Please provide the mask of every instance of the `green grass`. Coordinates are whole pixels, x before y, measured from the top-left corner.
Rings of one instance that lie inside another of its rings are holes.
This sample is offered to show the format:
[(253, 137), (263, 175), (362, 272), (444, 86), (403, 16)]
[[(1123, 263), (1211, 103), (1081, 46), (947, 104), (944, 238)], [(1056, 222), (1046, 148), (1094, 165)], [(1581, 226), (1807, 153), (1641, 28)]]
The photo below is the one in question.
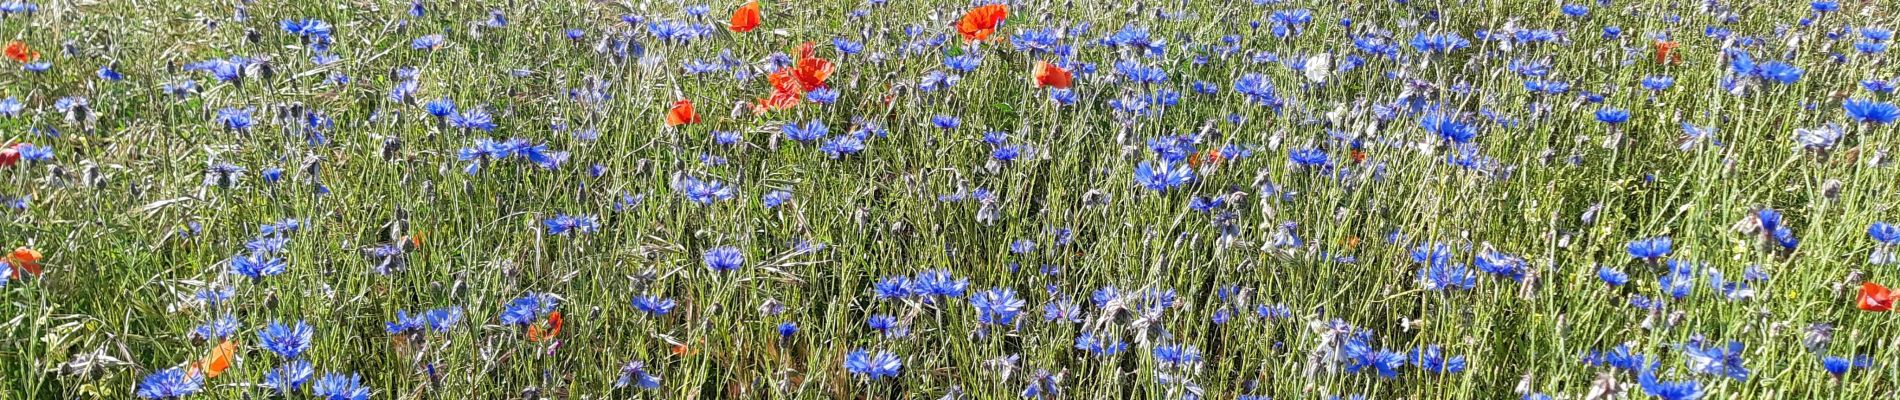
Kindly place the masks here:
[[(1894, 314), (1855, 311), (1850, 273), (1881, 283), (1900, 283), (1893, 266), (1868, 265), (1870, 222), (1900, 220), (1893, 155), (1895, 127), (1846, 123), (1840, 98), (1881, 98), (1857, 86), (1860, 79), (1895, 77), (1888, 55), (1863, 55), (1809, 27), (1773, 33), (1809, 13), (1805, 4), (1734, 3), (1736, 36), (1758, 35), (1757, 59), (1783, 59), (1807, 71), (1794, 85), (1764, 84), (1738, 98), (1717, 86), (1727, 67), (1703, 28), (1719, 21), (1689, 4), (1623, 1), (1580, 20), (1562, 16), (1557, 3), (1376, 1), (1257, 6), (1248, 2), (1017, 2), (999, 35), (1088, 21), (1093, 31), (1063, 44), (1089, 44), (1132, 22), (1169, 41), (1166, 57), (1137, 59), (1165, 68), (1181, 103), (1149, 118), (1117, 117), (1108, 100), (1147, 90), (1110, 82), (1118, 51), (1081, 46), (1075, 59), (1101, 69), (1077, 80), (1078, 104), (1058, 107), (1026, 80), (1034, 58), (1003, 41), (984, 45), (982, 66), (946, 92), (917, 91), (918, 78), (961, 50), (949, 26), (968, 3), (894, 0), (860, 20), (845, 17), (859, 2), (768, 2), (761, 30), (665, 45), (618, 17), (682, 18), (681, 3), (527, 2), (487, 5), (432, 1), (421, 19), (404, 14), (408, 3), (258, 1), (236, 22), (231, 4), (187, 1), (43, 3), (37, 15), (0, 18), (0, 34), (42, 50), (50, 72), (0, 68), (0, 94), (26, 104), (20, 117), (0, 119), (0, 138), (53, 147), (55, 160), (0, 169), (0, 196), (31, 196), (25, 209), (5, 209), (0, 244), (44, 251), (45, 274), (8, 282), (0, 298), (0, 398), (130, 398), (140, 377), (202, 357), (214, 344), (190, 340), (193, 327), (222, 312), (237, 316), (240, 361), (195, 398), (255, 398), (271, 393), (255, 384), (281, 360), (258, 345), (255, 332), (271, 321), (307, 320), (317, 331), (309, 358), (319, 373), (360, 373), (377, 398), (937, 398), (958, 390), (968, 398), (1015, 398), (1036, 369), (1063, 373), (1067, 398), (1175, 398), (1185, 389), (1158, 381), (1152, 343), (1193, 344), (1206, 360), (1192, 379), (1214, 400), (1252, 392), (1284, 399), (1363, 393), (1375, 398), (1511, 398), (1522, 381), (1533, 391), (1582, 399), (1603, 370), (1580, 362), (1583, 353), (1625, 343), (1660, 362), (1666, 380), (1698, 379), (1711, 398), (1878, 398), (1896, 393)], [(763, 75), (738, 83), (728, 74), (682, 75), (680, 63), (730, 53), (749, 65), (808, 40), (839, 67), (830, 82), (842, 99), (758, 116), (728, 111), (769, 93)], [(1102, 359), (1073, 348), (1075, 336), (1097, 325), (1043, 322), (1052, 285), (1096, 318), (1088, 293), (1109, 284), (1124, 290), (1175, 289), (1184, 303), (1158, 322), (1172, 338), (1141, 344), (1125, 319), (1104, 328), (1131, 344), (1122, 355)], [(1469, 371), (1455, 375), (1306, 374), (1308, 353), (1321, 343), (1308, 322), (1337, 319), (1378, 332), (1377, 346), (1402, 351), (1434, 343), (1468, 359)], [(1370, 108), (1407, 92), (1386, 70), (1437, 85), (1431, 98), (1459, 111), (1491, 110), (1521, 122), (1507, 129), (1476, 116), (1482, 153), (1511, 168), (1507, 179), (1446, 164), (1447, 149), (1407, 145), (1433, 141), (1410, 116), (1379, 125)], [(1659, 299), (1659, 273), (1623, 252), (1629, 240), (1671, 235), (1677, 259), (1698, 261), (1734, 280), (1751, 264), (1771, 272), (1752, 299), (1728, 302), (1699, 275), (1694, 295), (1651, 315), (1628, 305), (1633, 293)], [(1020, 327), (978, 335), (977, 312), (962, 298), (933, 304), (873, 300), (877, 279), (941, 268), (970, 279), (970, 292), (1011, 287), (1027, 301)], [(1421, 291), (1409, 249), (1426, 241), (1457, 242), (1462, 263), (1486, 245), (1524, 257), (1535, 270), (1523, 284), (1481, 273), (1475, 290)], [(1247, 145), (1255, 154), (1200, 169), (1193, 184), (1156, 193), (1130, 178), (1155, 136), (1194, 134), (1213, 124), (1200, 148)], [(1509, 20), (1517, 27), (1566, 30), (1571, 43), (1499, 49), (1494, 41), (1427, 62), (1403, 44), (1413, 33), (1497, 29)], [(465, 175), (455, 153), (478, 137), (527, 137), (572, 154), (556, 172), (513, 160)], [(226, 272), (261, 224), (289, 218), (306, 221), (288, 242), (286, 274), (254, 281)], [(858, 155), (834, 161), (813, 146), (776, 137), (781, 123), (823, 120), (837, 136), (858, 116), (889, 129)], [(505, 303), (528, 292), (558, 294), (566, 322), (557, 345), (532, 342), (497, 318)], [(1746, 342), (1746, 382), (1686, 370), (1679, 346), (1692, 336)], [(1328, 129), (1367, 135), (1367, 161), (1345, 181), (1288, 164), (1287, 149), (1322, 145), (1341, 167), (1352, 163)], [(454, 305), (468, 313), (459, 328), (402, 346), (382, 329), (397, 313)], [(1255, 52), (1295, 59), (1323, 51), (1375, 60), (1320, 87), (1281, 63), (1250, 63)], [(1780, 256), (1729, 228), (1759, 206), (1780, 210), (1802, 243)], [(1827, 355), (1871, 355), (1876, 365), (1835, 382), (1799, 343), (1813, 323), (1835, 326)], [(360, 249), (389, 240), (386, 224), (400, 219), (421, 243), (401, 273), (378, 275)], [(233, 56), (269, 56), (275, 74), (236, 85), (178, 69), (187, 63)], [(1573, 93), (1547, 97), (1538, 118), (1509, 60), (1547, 58)], [(318, 67), (278, 20), (318, 17), (335, 25), (337, 63)], [(455, 131), (429, 118), (420, 103), (439, 98), (490, 110), (500, 127), (490, 134)], [(1227, 325), (1211, 325), (1218, 288), (1246, 287), (1249, 304), (1287, 304), (1297, 317), (1263, 322), (1242, 308)], [(310, 146), (271, 116), (291, 102), (335, 119), (328, 146)], [(857, 348), (891, 351), (904, 359), (900, 377), (872, 382), (845, 373), (844, 354)], [(1605, 104), (1632, 112), (1616, 146), (1574, 92), (1615, 89)], [(736, 198), (706, 206), (687, 201), (669, 182), (680, 173), (734, 184)], [(1841, 121), (1851, 132), (1830, 155), (1796, 150), (1792, 130)], [(1288, 102), (1282, 113), (1244, 101), (1231, 86), (1244, 73), (1266, 74)], [(1246, 23), (1297, 6), (1316, 14), (1299, 38), (1283, 41)], [(1849, 3), (1817, 26), (1896, 26), (1891, 7)], [(1393, 31), (1405, 63), (1354, 52), (1350, 38), (1370, 25)], [(1189, 210), (1190, 197), (1233, 193), (1236, 236), (1225, 242), (1211, 215)], [(599, 215), (599, 233), (549, 237), (541, 220), (562, 213)], [(1005, 130), (1033, 156), (992, 169), (985, 130)], [(718, 245), (742, 248), (748, 265), (731, 275), (708, 272), (699, 253)], [(614, 60), (595, 51), (601, 38), (633, 33), (651, 62)], [(612, 388), (624, 363), (639, 360), (665, 381), (660, 389)], [(1666, 31), (1684, 44), (1683, 65), (1656, 65), (1647, 35)], [(1721, 144), (1676, 150), (1680, 121), (1716, 126)], [(694, 100), (705, 124), (663, 128), (665, 107), (680, 96)], [(903, 56), (909, 23), (953, 36), (944, 46)], [(213, 117), (225, 107), (256, 107), (258, 123), (248, 134), (224, 130)], [(421, 77), (413, 105), (388, 100), (396, 67), (415, 67)], [(230, 189), (204, 185), (208, 159), (248, 168)], [(636, 293), (673, 297), (680, 307), (661, 319), (628, 306)], [(1197, 66), (1192, 59), (1226, 35), (1240, 35), (1241, 54)], [(906, 338), (883, 338), (865, 326), (872, 314), (894, 315), (910, 329)], [(211, 283), (236, 291), (215, 313), (187, 300)], [(61, 96), (86, 97), (94, 118), (69, 120), (53, 106)], [(937, 196), (979, 188), (995, 191), (994, 210)], [(590, 107), (567, 92), (605, 79), (611, 99)], [(1303, 248), (1268, 248), (1281, 222), (1296, 222)], [(82, 374), (60, 369), (96, 350), (117, 360)], [(1636, 85), (1646, 75), (1673, 75), (1675, 86), (1652, 97)], [(1629, 287), (1608, 288), (1595, 275), (1600, 264), (1630, 273)], [(179, 101), (158, 87), (190, 77), (203, 92)], [(410, 39), (448, 29), (448, 47), (411, 51)], [(841, 56), (828, 42), (839, 35), (867, 42), (865, 55)], [(781, 188), (795, 195), (783, 208), (763, 208), (759, 196)], [(960, 116), (963, 127), (947, 133), (930, 125), (933, 115)], [(743, 145), (715, 145), (711, 130), (743, 132)], [(736, 4), (714, 3), (707, 21), (718, 27)], [(984, 362), (1019, 355), (1007, 379)], [(469, 30), (498, 8), (509, 25)], [(1296, 194), (1287, 202), (1259, 189), (1264, 181)], [(824, 251), (793, 255), (796, 241), (825, 243)], [(108, 63), (127, 78), (119, 83), (94, 77)], [(1191, 93), (1196, 79), (1222, 88), (1214, 97)], [(268, 186), (258, 171), (285, 168), (285, 180)], [(1012, 254), (1014, 239), (1036, 240), (1036, 252)], [(1194, 19), (1155, 19), (1156, 10), (1194, 13)], [(1056, 228), (1072, 229), (1073, 244), (1054, 245)], [(800, 333), (780, 340), (781, 322), (797, 323)], [(306, 159), (321, 166), (313, 180), (299, 172)], [(644, 199), (616, 213), (621, 193)], [(1594, 203), (1602, 205), (1592, 225), (1579, 219)], [(1623, 27), (1624, 39), (1600, 38), (1610, 25)], [(331, 72), (349, 75), (349, 85), (325, 84)], [(579, 141), (572, 132), (592, 128), (600, 140)], [(702, 153), (727, 158), (723, 166), (701, 164)], [(57, 128), (59, 137), (37, 137), (29, 128)], [(562, 36), (570, 27), (587, 33), (577, 44)], [(759, 311), (769, 301), (786, 307), (776, 316)], [(403, 144), (385, 159), (386, 137)]]

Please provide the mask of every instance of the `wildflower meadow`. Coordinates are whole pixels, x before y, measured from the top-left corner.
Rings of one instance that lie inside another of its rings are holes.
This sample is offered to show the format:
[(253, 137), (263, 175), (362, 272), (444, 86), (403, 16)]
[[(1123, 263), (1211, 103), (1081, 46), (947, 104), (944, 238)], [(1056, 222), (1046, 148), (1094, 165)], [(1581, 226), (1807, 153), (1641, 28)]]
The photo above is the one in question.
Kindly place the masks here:
[(1516, 1), (1392, 0), (722, 0), (460, 1), (436, 0), (0, 0), (0, 399), (1528, 399), (1891, 399), (1900, 393), (1900, 315), (1893, 310), (1900, 281), (1900, 115), (1894, 40), (1900, 5), (1891, 1), (1619, 0)]

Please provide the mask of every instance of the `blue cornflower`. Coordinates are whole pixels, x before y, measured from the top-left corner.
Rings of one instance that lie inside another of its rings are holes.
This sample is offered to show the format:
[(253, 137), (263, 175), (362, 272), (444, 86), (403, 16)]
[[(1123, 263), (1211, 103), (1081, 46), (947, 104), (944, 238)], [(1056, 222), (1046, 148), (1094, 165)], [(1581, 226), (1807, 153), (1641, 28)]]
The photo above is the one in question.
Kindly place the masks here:
[(1509, 278), (1515, 281), (1521, 281), (1526, 277), (1526, 272), (1529, 268), (1527, 261), (1521, 257), (1488, 249), (1479, 253), (1472, 264), (1480, 271), (1499, 276)]
[(862, 152), (865, 148), (863, 139), (855, 135), (843, 135), (829, 139), (820, 147), (820, 151), (825, 153), (830, 159), (837, 159)]
[(1839, 11), (1840, 5), (1838, 1), (1834, 0), (1817, 0), (1811, 2), (1810, 5), (1812, 10), (1818, 13), (1823, 13)]
[(1087, 351), (1091, 354), (1097, 356), (1111, 356), (1119, 353), (1127, 348), (1127, 343), (1119, 341), (1105, 342), (1097, 339), (1092, 333), (1084, 333), (1075, 338), (1074, 348)]
[(1894, 30), (1874, 27), (1863, 27), (1858, 30), (1863, 37), (1868, 40), (1878, 42), (1884, 42), (1892, 38), (1894, 34)]
[(1653, 91), (1661, 91), (1670, 88), (1675, 82), (1673, 77), (1657, 75), (1645, 77), (1641, 80), (1641, 86), (1645, 89)]
[(841, 54), (848, 56), (857, 54), (863, 51), (866, 45), (862, 42), (849, 40), (843, 37), (837, 37), (832, 40), (835, 49)]
[(1692, 380), (1677, 382), (1661, 381), (1655, 376), (1653, 371), (1644, 370), (1639, 375), (1639, 383), (1645, 393), (1663, 400), (1695, 400), (1701, 398), (1703, 393), (1698, 382)]
[(1590, 10), (1587, 6), (1576, 4), (1566, 4), (1561, 7), (1561, 11), (1566, 15), (1572, 17), (1583, 17), (1587, 15)]
[(835, 90), (828, 88), (819, 88), (811, 91), (806, 94), (806, 99), (813, 102), (826, 105), (834, 104), (838, 99), (841, 94)]
[(1869, 368), (1872, 363), (1871, 357), (1864, 356), (1857, 356), (1851, 359), (1835, 356), (1826, 356), (1822, 358), (1822, 363), (1825, 370), (1836, 379), (1840, 378), (1845, 374), (1853, 369), (1862, 369)]
[(1219, 209), (1225, 205), (1225, 200), (1221, 197), (1208, 198), (1196, 196), (1190, 200), (1189, 207), (1192, 210), (1204, 213), (1210, 213)]
[[(240, 323), (233, 315), (225, 314), (210, 320), (201, 325), (195, 327), (192, 333), (192, 337), (209, 341), (217, 341), (236, 333), (240, 328)], [(6, 263), (0, 262), (1, 265)]]
[(848, 372), (874, 380), (889, 377), (894, 377), (898, 375), (902, 367), (901, 362), (894, 354), (882, 350), (873, 356), (863, 349), (856, 349), (847, 355), (845, 365)]
[(432, 34), (419, 37), (412, 40), (411, 45), (412, 49), (419, 50), (435, 50), (439, 49), (446, 44), (446, 36), (439, 34)]
[(1166, 71), (1160, 67), (1154, 66), (1146, 66), (1132, 60), (1122, 60), (1112, 64), (1118, 74), (1132, 83), (1143, 84), (1158, 84), (1167, 81), (1168, 77)]
[(1613, 287), (1625, 285), (1629, 280), (1629, 276), (1625, 273), (1606, 266), (1599, 268), (1597, 275), (1602, 281)]
[(115, 70), (109, 65), (107, 66), (103, 66), (98, 69), (96, 73), (97, 77), (109, 81), (120, 81), (124, 79), (123, 75)]
[(1167, 161), (1158, 162), (1150, 160), (1141, 162), (1137, 165), (1134, 177), (1136, 183), (1150, 190), (1161, 191), (1184, 185), (1193, 180), (1194, 176), (1193, 171), (1186, 165), (1172, 165)]
[(536, 322), (543, 316), (553, 311), (558, 304), (558, 300), (551, 295), (530, 293), (511, 301), (505, 306), (500, 316), (500, 321), (505, 325), (528, 325)]
[(644, 364), (638, 361), (631, 361), (622, 367), (619, 375), (614, 386), (616, 388), (623, 388), (633, 384), (643, 389), (654, 389), (660, 387), (662, 382), (661, 378), (648, 372)]
[[(1894, 92), (1898, 86), (1888, 80), (1869, 79), (1860, 81), (1860, 87), (1866, 90), (1881, 94), (1888, 94)], [(9, 113), (9, 115), (17, 115), (17, 110), (13, 113)]]
[(1630, 119), (1630, 115), (1629, 111), (1621, 109), (1609, 107), (1599, 109), (1595, 113), (1596, 119), (1601, 122), (1612, 125), (1618, 125), (1626, 122)]
[(1659, 276), (1658, 280), (1661, 290), (1672, 297), (1678, 299), (1684, 299), (1693, 292), (1695, 275), (1696, 263), (1671, 259), (1667, 261), (1669, 272)]
[(946, 58), (943, 62), (946, 68), (957, 72), (968, 73), (972, 72), (979, 67), (983, 58), (980, 54), (972, 53), (967, 53), (960, 55)]
[(1591, 351), (1584, 355), (1583, 362), (1588, 365), (1597, 366), (1605, 366), (1634, 372), (1646, 370), (1645, 356), (1633, 352), (1627, 344), (1620, 344), (1607, 352)]
[(1428, 266), (1433, 265), (1441, 265), (1449, 263), (1454, 255), (1453, 250), (1449, 244), (1441, 243), (1426, 243), (1415, 247), (1409, 253), (1413, 262), (1423, 264)]
[(767, 208), (775, 208), (788, 202), (792, 199), (792, 192), (781, 190), (776, 190), (767, 193), (761, 197), (762, 205)]
[(631, 303), (635, 309), (652, 315), (661, 316), (668, 314), (677, 306), (677, 302), (674, 300), (653, 295), (646, 296), (636, 296), (632, 298)]
[(1199, 363), (1202, 359), (1200, 351), (1192, 345), (1169, 344), (1156, 346), (1152, 351), (1156, 361), (1163, 368), (1187, 368)]
[(4, 99), (0, 99), (0, 115), (4, 115), (8, 117), (18, 117), (24, 109), (24, 104), (14, 97), (9, 97)]
[(1469, 125), (1461, 121), (1453, 115), (1445, 113), (1433, 113), (1427, 115), (1420, 120), (1420, 126), (1428, 132), (1438, 135), (1455, 144), (1462, 144), (1470, 142), (1476, 136), (1476, 130)]
[(544, 223), (548, 235), (559, 236), (572, 236), (576, 234), (584, 234), (596, 232), (598, 228), (598, 220), (597, 216), (585, 214), (571, 215), (562, 213), (546, 219)]
[(812, 120), (801, 127), (798, 123), (787, 123), (781, 127), (781, 131), (787, 138), (805, 143), (810, 143), (817, 140), (825, 138), (828, 134), (828, 128), (822, 121), (816, 120)]
[(1046, 27), (1040, 30), (1019, 30), (1017, 34), (1011, 36), (1011, 42), (1017, 51), (1026, 51), (1034, 55), (1057, 52), (1059, 43), (1059, 35), (1055, 29)]
[(463, 310), (459, 307), (451, 306), (428, 310), (422, 314), (422, 322), (428, 329), (440, 333), (445, 333), (457, 325), (463, 316)]
[(913, 293), (909, 279), (903, 276), (892, 276), (880, 280), (874, 283), (873, 290), (875, 297), (880, 300), (884, 300), (899, 299), (911, 296)]
[(410, 316), (406, 310), (399, 310), (395, 321), (385, 323), (385, 332), (392, 335), (396, 335), (415, 332), (420, 330), (423, 324), (422, 320)]
[(961, 124), (960, 118), (948, 115), (935, 115), (930, 119), (933, 125), (940, 129), (949, 130), (957, 129)]
[(959, 75), (949, 74), (937, 70), (933, 70), (926, 73), (920, 80), (917, 86), (920, 90), (927, 93), (943, 89), (947, 89), (959, 83), (961, 78)]
[(870, 316), (867, 320), (867, 326), (872, 329), (887, 337), (896, 338), (905, 336), (909, 331), (899, 324), (895, 317), (889, 315), (879, 314)]
[(1077, 94), (1074, 90), (1068, 89), (1055, 89), (1047, 91), (1049, 92), (1050, 99), (1060, 105), (1074, 105), (1079, 98)]
[(718, 201), (728, 200), (734, 196), (733, 189), (724, 183), (716, 180), (701, 180), (689, 177), (681, 178), (680, 191), (690, 201), (704, 205), (708, 205)]
[(455, 103), (452, 100), (444, 98), (425, 103), (425, 111), (432, 116), (440, 119), (455, 115), (457, 111)]
[(1415, 35), (1409, 42), (1413, 49), (1422, 53), (1431, 54), (1448, 54), (1469, 47), (1471, 42), (1456, 33), (1449, 33), (1438, 35), (1427, 35), (1421, 32)]
[(1864, 123), (1889, 124), (1900, 118), (1900, 107), (1896, 107), (1894, 104), (1862, 99), (1850, 99), (1843, 102), (1843, 108), (1848, 118)]
[(1288, 155), (1291, 162), (1297, 166), (1315, 168), (1325, 167), (1330, 165), (1327, 153), (1317, 148), (1297, 148), (1289, 151)]
[(1900, 226), (1885, 222), (1878, 221), (1871, 224), (1867, 231), (1870, 238), (1877, 242), (1889, 245), (1900, 244)]
[(1420, 271), (1417, 280), (1421, 287), (1430, 291), (1441, 291), (1449, 289), (1453, 290), (1474, 288), (1476, 283), (1474, 274), (1466, 265), (1459, 263), (1438, 263), (1428, 265)]
[(1783, 84), (1791, 84), (1797, 82), (1802, 76), (1803, 70), (1788, 63), (1777, 61), (1768, 62), (1760, 64), (1757, 68), (1758, 75), (1769, 80)]
[(1021, 146), (1013, 145), (1009, 146), (1000, 146), (992, 149), (991, 158), (997, 161), (1005, 163), (1014, 162), (1030, 150)]
[(232, 130), (242, 132), (246, 132), (254, 125), (254, 121), (252, 117), (253, 108), (223, 108), (218, 111), (216, 115), (216, 121), (227, 130)]
[(311, 393), (319, 399), (328, 400), (367, 400), (372, 394), (369, 388), (362, 385), (360, 375), (353, 373), (347, 376), (331, 373), (319, 378), (311, 387)]
[(262, 386), (273, 390), (281, 394), (291, 393), (301, 388), (314, 374), (314, 369), (310, 362), (301, 358), (270, 369), (266, 373)]
[(910, 291), (921, 296), (939, 296), (951, 298), (962, 297), (970, 282), (967, 278), (955, 278), (946, 270), (927, 270), (919, 273), (910, 280)]
[(1058, 322), (1077, 323), (1082, 322), (1082, 311), (1078, 303), (1070, 299), (1052, 300), (1043, 307), (1043, 317), (1046, 322)]
[(978, 313), (978, 321), (983, 324), (990, 325), (1012, 325), (1026, 303), (1016, 296), (1015, 292), (1007, 288), (993, 288), (970, 297), (969, 301)]
[(744, 256), (741, 250), (735, 247), (725, 246), (727, 247), (718, 247), (705, 251), (702, 256), (704, 264), (711, 270), (718, 272), (732, 272), (744, 266)]
[(1285, 102), (1278, 97), (1276, 89), (1269, 78), (1264, 75), (1255, 73), (1248, 73), (1238, 78), (1233, 85), (1234, 91), (1243, 95), (1251, 103), (1257, 104), (1279, 110)]
[(1346, 360), (1345, 371), (1349, 373), (1356, 373), (1363, 370), (1370, 369), (1377, 372), (1381, 376), (1387, 378), (1394, 378), (1398, 376), (1400, 370), (1406, 363), (1406, 356), (1397, 352), (1375, 349), (1367, 342), (1370, 338), (1359, 335), (1355, 335), (1346, 340), (1342, 349), (1342, 355)]
[(1011, 242), (1009, 245), (1010, 252), (1014, 254), (1025, 254), (1035, 252), (1037, 245), (1035, 241), (1027, 239), (1018, 239)]
[(1702, 347), (1695, 343), (1690, 343), (1683, 345), (1683, 352), (1686, 357), (1685, 362), (1690, 370), (1707, 374), (1725, 376), (1738, 381), (1746, 381), (1750, 372), (1743, 365), (1742, 353), (1745, 347), (1740, 341), (1731, 341), (1727, 344), (1726, 349), (1713, 346)]
[(1630, 242), (1626, 247), (1627, 252), (1634, 257), (1652, 262), (1670, 254), (1672, 250), (1672, 241), (1670, 237), (1666, 236), (1660, 236), (1656, 237), (1646, 238)]
[(238, 255), (229, 261), (231, 272), (254, 279), (259, 279), (284, 273), (288, 267), (284, 259), (269, 257), (263, 254)]
[(477, 107), (448, 117), (448, 121), (451, 126), (465, 131), (474, 130), (480, 130), (486, 132), (493, 131), (497, 126), (492, 116), (483, 108)]
[(145, 399), (178, 399), (197, 393), (202, 390), (204, 378), (202, 374), (180, 368), (171, 368), (157, 371), (144, 377), (137, 386), (135, 393), (138, 397)]
[(270, 322), (268, 326), (257, 334), (259, 341), (262, 346), (283, 358), (289, 360), (297, 359), (312, 346), (313, 334), (312, 327), (303, 321), (299, 320), (293, 325), (285, 325), (277, 321)]
[(1444, 374), (1455, 374), (1463, 372), (1466, 367), (1465, 356), (1458, 356), (1446, 357), (1439, 345), (1429, 345), (1419, 349), (1412, 350), (1409, 357), (1412, 364), (1430, 372)]

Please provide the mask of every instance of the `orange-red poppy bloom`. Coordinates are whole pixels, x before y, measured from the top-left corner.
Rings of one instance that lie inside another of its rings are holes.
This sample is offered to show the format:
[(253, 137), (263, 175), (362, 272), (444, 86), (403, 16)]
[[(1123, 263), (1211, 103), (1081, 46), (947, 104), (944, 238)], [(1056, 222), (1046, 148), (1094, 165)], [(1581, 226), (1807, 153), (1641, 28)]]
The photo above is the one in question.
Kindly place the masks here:
[(562, 313), (558, 310), (550, 313), (547, 324), (548, 328), (544, 329), (537, 325), (529, 326), (528, 339), (532, 342), (538, 342), (552, 339), (560, 333), (563, 325)]
[(1654, 56), (1658, 64), (1673, 65), (1682, 63), (1683, 58), (1682, 54), (1678, 50), (1679, 44), (1674, 41), (1669, 41), (1659, 40), (1655, 42)]
[(22, 271), (28, 274), (38, 276), (41, 272), (41, 266), (39, 263), (43, 256), (39, 251), (25, 247), (18, 247), (6, 256), (6, 261), (13, 266), (12, 271), (12, 278), (20, 278)]
[(4, 51), (5, 56), (15, 61), (22, 63), (26, 63), (35, 61), (40, 57), (40, 53), (31, 49), (28, 45), (20, 41), (12, 41), (5, 46)]
[(18, 150), (12, 146), (7, 146), (9, 147), (0, 148), (0, 167), (10, 167), (15, 165), (22, 157)]
[(195, 364), (194, 367), (204, 373), (206, 378), (215, 378), (231, 366), (236, 350), (236, 343), (229, 340), (225, 340), (215, 347), (208, 356)]
[(1037, 88), (1047, 87), (1064, 88), (1068, 88), (1072, 85), (1073, 75), (1068, 71), (1051, 63), (1039, 60), (1033, 72), (1033, 80)]
[(684, 99), (674, 102), (666, 117), (666, 122), (667, 126), (672, 127), (690, 124), (695, 124), (701, 122), (701, 118), (697, 115), (690, 100)]
[(812, 90), (826, 87), (826, 81), (837, 67), (828, 60), (816, 57), (815, 45), (808, 41), (799, 47), (798, 56), (792, 65), (780, 69), (768, 75), (768, 82), (773, 86), (773, 94), (759, 100), (754, 108), (756, 112), (762, 113), (769, 110), (780, 110), (790, 108), (798, 104), (806, 93)]
[(758, 1), (750, 1), (733, 13), (730, 19), (729, 28), (732, 32), (743, 33), (751, 31), (757, 28), (761, 23), (761, 10)]
[(1191, 155), (1187, 160), (1191, 168), (1199, 168), (1204, 165), (1211, 166), (1216, 165), (1224, 159), (1219, 150), (1220, 149), (1208, 149)]
[(997, 27), (1007, 16), (1007, 6), (1000, 4), (991, 4), (982, 6), (972, 9), (962, 16), (955, 26), (959, 34), (967, 41), (980, 41), (987, 40), (995, 32)]
[(1882, 312), (1892, 310), (1894, 305), (1891, 290), (1876, 283), (1869, 281), (1863, 283), (1858, 296), (1857, 307), (1861, 310)]

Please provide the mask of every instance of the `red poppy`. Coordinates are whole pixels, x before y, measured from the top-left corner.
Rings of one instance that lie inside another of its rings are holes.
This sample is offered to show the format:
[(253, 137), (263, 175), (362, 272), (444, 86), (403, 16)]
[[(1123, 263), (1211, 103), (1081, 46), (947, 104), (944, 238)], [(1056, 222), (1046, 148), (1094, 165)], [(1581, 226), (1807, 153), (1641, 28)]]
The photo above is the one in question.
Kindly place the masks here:
[(682, 125), (701, 123), (701, 118), (697, 115), (690, 100), (683, 99), (678, 101), (674, 102), (666, 117), (666, 124), (670, 127), (674, 127)]
[(1889, 289), (1871, 281), (1864, 282), (1859, 293), (1857, 304), (1858, 308), (1865, 311), (1877, 311), (1879, 312), (1890, 311), (1894, 305), (1892, 297), (1892, 293)]
[(1676, 50), (1680, 45), (1674, 41), (1657, 40), (1655, 43), (1655, 48), (1654, 52), (1656, 61), (1659, 64), (1673, 65), (1680, 64), (1683, 59), (1682, 54)]
[(1191, 155), (1188, 159), (1191, 168), (1198, 168), (1204, 165), (1217, 165), (1220, 161), (1225, 160), (1218, 149), (1209, 149)]
[(193, 365), (196, 370), (200, 370), (204, 373), (206, 378), (215, 378), (231, 366), (236, 350), (236, 343), (229, 340), (225, 340), (215, 347), (207, 357)]
[(39, 262), (43, 256), (39, 251), (24, 247), (18, 247), (5, 257), (7, 262), (13, 266), (12, 278), (20, 278), (22, 270), (28, 274), (36, 276), (41, 274), (41, 266)]
[(552, 339), (560, 333), (563, 325), (562, 313), (558, 310), (550, 313), (547, 324), (548, 328), (544, 330), (538, 325), (529, 326), (528, 337), (529, 341), (534, 342), (538, 342)]
[(22, 63), (27, 63), (35, 61), (40, 57), (40, 53), (31, 49), (28, 45), (19, 41), (12, 41), (6, 45), (4, 52), (5, 56), (15, 61)]
[(996, 31), (996, 27), (1007, 17), (1007, 6), (1002, 4), (992, 4), (975, 8), (969, 11), (958, 21), (956, 28), (966, 41), (981, 41), (986, 40)]
[(798, 104), (806, 93), (812, 90), (826, 87), (826, 81), (837, 67), (828, 60), (816, 57), (815, 44), (808, 42), (799, 46), (798, 57), (792, 65), (780, 69), (768, 75), (768, 79), (774, 91), (771, 96), (759, 100), (754, 112), (762, 113), (769, 110), (780, 110), (790, 108)]
[(743, 33), (751, 31), (757, 28), (761, 22), (761, 15), (760, 6), (757, 1), (750, 1), (733, 13), (730, 19), (729, 28), (732, 32)]
[(21, 155), (14, 146), (7, 146), (9, 147), (0, 148), (0, 167), (12, 167), (21, 159)]
[(1033, 80), (1037, 88), (1045, 87), (1068, 88), (1072, 85), (1072, 76), (1070, 72), (1053, 64), (1039, 60), (1033, 72)]

